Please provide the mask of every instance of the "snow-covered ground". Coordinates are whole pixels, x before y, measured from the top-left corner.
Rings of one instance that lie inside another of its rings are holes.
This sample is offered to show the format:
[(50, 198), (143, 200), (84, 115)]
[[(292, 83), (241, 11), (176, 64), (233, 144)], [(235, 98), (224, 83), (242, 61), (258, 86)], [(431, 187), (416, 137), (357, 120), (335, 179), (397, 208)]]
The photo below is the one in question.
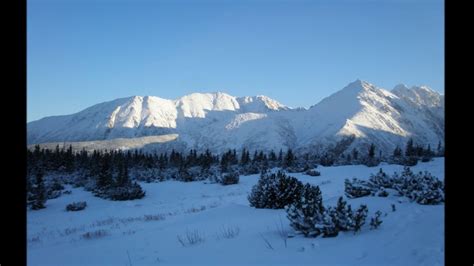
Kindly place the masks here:
[[(388, 198), (368, 197), (346, 200), (354, 208), (367, 203), (369, 210), (368, 221), (360, 233), (340, 233), (336, 238), (304, 238), (301, 234), (288, 239), (286, 245), (279, 232), (284, 231), (293, 232), (283, 210), (256, 209), (249, 206), (247, 196), (258, 179), (258, 175), (240, 176), (240, 184), (227, 186), (205, 182), (194, 182), (188, 183), (169, 181), (159, 183), (141, 184), (146, 191), (146, 197), (140, 200), (116, 202), (96, 198), (81, 188), (72, 189), (72, 194), (49, 200), (46, 209), (27, 212), (27, 226), (28, 244), (27, 255), (28, 265), (161, 265), (172, 264), (215, 265), (360, 265), (444, 265), (444, 205), (426, 206), (410, 202), (405, 198), (390, 195)], [(365, 179), (382, 167), (386, 173), (401, 172), (403, 166), (383, 164), (377, 167), (355, 166), (320, 167), (321, 176), (313, 177), (300, 174), (291, 174), (302, 181), (321, 186), (325, 205), (335, 205), (338, 197), (344, 194), (344, 179), (354, 177)], [(411, 169), (415, 171), (428, 171), (440, 179), (444, 179), (444, 158), (436, 158), (433, 162), (421, 163)], [(187, 233), (198, 233), (202, 241), (193, 245), (183, 246), (178, 240), (178, 235), (185, 239)], [(368, 223), (376, 210), (381, 210), (383, 222), (379, 229), (370, 231)], [(87, 209), (77, 212), (65, 212), (65, 205), (75, 201), (87, 201)], [(106, 236), (90, 239), (84, 238), (83, 234), (103, 230)], [(396, 204), (396, 211), (392, 212), (391, 204)]]

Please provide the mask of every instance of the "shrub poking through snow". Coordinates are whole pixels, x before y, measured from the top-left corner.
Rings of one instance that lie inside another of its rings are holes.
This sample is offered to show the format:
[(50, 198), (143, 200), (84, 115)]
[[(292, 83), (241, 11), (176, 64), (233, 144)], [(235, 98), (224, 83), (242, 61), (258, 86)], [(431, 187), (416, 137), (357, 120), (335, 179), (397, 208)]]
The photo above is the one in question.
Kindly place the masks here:
[(238, 184), (239, 182), (239, 173), (236, 171), (232, 171), (234, 172), (227, 173), (223, 173), (222, 176), (219, 181), (222, 185), (227, 185)]
[(100, 229), (95, 231), (85, 233), (81, 236), (85, 239), (92, 240), (90, 239), (95, 239), (107, 236), (109, 234), (108, 231)]
[(297, 231), (302, 233), (308, 237), (315, 237), (323, 233), (323, 227), (317, 227), (324, 223), (324, 208), (322, 202), (322, 197), (321, 192), (318, 186), (313, 186), (307, 183), (303, 188), (302, 195), (295, 201), (286, 207), (287, 216), (290, 221), (290, 225)]
[(421, 172), (416, 175), (413, 174), (409, 175), (402, 175), (404, 178), (402, 185), (397, 187), (397, 190), (403, 195), (416, 202), (420, 204), (427, 205), (432, 205), (439, 204), (444, 202), (444, 183), (438, 179), (427, 172)]
[(177, 236), (178, 242), (184, 247), (185, 247), (198, 244), (204, 242), (205, 240), (204, 236), (197, 230), (190, 231), (188, 230), (184, 236), (178, 235)]
[(303, 183), (293, 177), (289, 176), (279, 170), (277, 173), (262, 173), (258, 182), (252, 189), (251, 193), (248, 198), (250, 206), (258, 208), (281, 209), (299, 199), (303, 189)]
[(287, 215), (291, 225), (297, 232), (301, 232), (305, 237), (315, 237), (319, 236), (326, 237), (336, 237), (340, 231), (359, 231), (365, 223), (368, 211), (367, 206), (363, 205), (353, 213), (352, 208), (340, 196), (336, 207), (325, 208), (322, 204), (322, 199), (319, 187), (312, 186), (306, 183), (302, 196), (294, 203), (286, 207)]
[(393, 187), (393, 179), (380, 168), (379, 172), (376, 174), (374, 175), (373, 173), (369, 178), (369, 182), (370, 186), (376, 189), (385, 188), (389, 188)]
[(86, 208), (87, 204), (85, 201), (81, 201), (83, 202), (74, 202), (70, 204), (67, 205), (66, 208), (67, 211), (78, 211), (82, 210)]
[(371, 229), (376, 229), (382, 224), (382, 220), (380, 218), (382, 213), (379, 211), (378, 210), (375, 214), (375, 216), (371, 218), (371, 222), (370, 223)]
[(346, 179), (344, 183), (345, 187), (345, 193), (347, 197), (352, 198), (364, 197), (365, 196), (371, 195), (372, 191), (372, 189), (369, 183), (369, 182), (353, 178), (352, 181)]
[(368, 181), (359, 180), (354, 178), (352, 181), (345, 179), (345, 192), (348, 197), (353, 198), (361, 197), (371, 195), (376, 195), (382, 197), (388, 196), (388, 193), (385, 189), (387, 188), (397, 190), (400, 196), (404, 196), (420, 204), (427, 205), (434, 205), (444, 202), (444, 183), (426, 171), (414, 174), (409, 167), (405, 167), (401, 174), (395, 173), (390, 177), (381, 170), (375, 175), (371, 175)]
[(319, 176), (321, 175), (319, 171), (312, 169), (308, 170), (304, 173), (307, 175), (312, 176)]
[(106, 191), (106, 197), (112, 200), (118, 201), (129, 200), (140, 199), (144, 197), (145, 193), (139, 184), (135, 182), (134, 182), (122, 187), (113, 187), (107, 190)]

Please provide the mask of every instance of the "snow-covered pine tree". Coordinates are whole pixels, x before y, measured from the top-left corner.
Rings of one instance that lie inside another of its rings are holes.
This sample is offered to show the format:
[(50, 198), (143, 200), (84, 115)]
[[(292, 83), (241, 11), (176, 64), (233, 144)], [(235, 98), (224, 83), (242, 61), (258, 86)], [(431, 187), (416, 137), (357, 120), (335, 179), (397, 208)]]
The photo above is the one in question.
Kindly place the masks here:
[(33, 194), (32, 196), (31, 209), (36, 210), (42, 209), (45, 208), (46, 198), (46, 191), (43, 178), (44, 174), (42, 169), (38, 169), (36, 172), (35, 181), (34, 185), (32, 189)]
[(372, 188), (376, 190), (386, 188), (392, 188), (393, 186), (393, 181), (391, 177), (382, 170), (382, 168), (380, 168), (378, 173), (374, 175), (375, 174), (371, 174), (371, 176), (369, 178), (369, 183)]
[(367, 217), (368, 211), (368, 209), (366, 205), (361, 205), (355, 212), (353, 218), (354, 216), (353, 221), (354, 221), (353, 226), (354, 233), (355, 233), (361, 230), (362, 227), (365, 223)]
[(314, 186), (307, 183), (303, 188), (301, 196), (293, 203), (285, 207), (290, 224), (295, 230), (302, 233), (308, 237), (315, 237), (323, 234), (324, 227), (324, 223), (327, 222), (324, 218), (325, 214), (322, 202), (322, 195), (319, 186)]
[(351, 205), (347, 205), (347, 202), (343, 199), (342, 195), (338, 200), (336, 207), (330, 209), (329, 214), (336, 227), (339, 231), (348, 231), (353, 229), (353, 213), (351, 207)]
[(255, 186), (253, 187), (248, 199), (252, 207), (261, 208), (280, 209), (293, 202), (301, 196), (303, 184), (295, 178), (287, 175), (281, 171), (276, 172), (278, 173), (270, 173), (262, 172), (259, 180)]

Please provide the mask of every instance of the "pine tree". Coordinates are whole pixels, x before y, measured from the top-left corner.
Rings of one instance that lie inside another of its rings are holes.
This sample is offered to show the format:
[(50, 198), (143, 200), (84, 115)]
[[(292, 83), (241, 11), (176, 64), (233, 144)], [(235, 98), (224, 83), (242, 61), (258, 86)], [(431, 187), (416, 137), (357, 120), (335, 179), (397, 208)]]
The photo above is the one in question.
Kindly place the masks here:
[(405, 156), (412, 156), (416, 154), (414, 154), (415, 152), (415, 147), (414, 149), (413, 139), (410, 138), (407, 143), (406, 146), (405, 152)]
[(45, 208), (46, 198), (46, 191), (43, 178), (43, 171), (39, 168), (36, 173), (35, 183), (33, 189), (32, 188), (33, 193), (32, 197), (33, 199), (31, 207), (31, 209), (35, 210), (39, 210), (40, 209)]
[(393, 156), (396, 157), (401, 157), (402, 155), (402, 151), (400, 147), (398, 146), (394, 149)]
[(339, 231), (348, 231), (353, 229), (353, 213), (351, 207), (351, 205), (347, 205), (347, 204), (346, 200), (345, 202), (342, 196), (338, 199), (338, 200), (336, 208), (332, 209), (333, 210), (329, 212), (332, 219), (335, 225)]
[(361, 230), (362, 227), (365, 223), (367, 217), (368, 211), (368, 209), (366, 205), (362, 205), (355, 211), (353, 222), (354, 220), (353, 227), (354, 233), (355, 233)]
[(110, 163), (110, 159), (108, 154), (104, 154), (100, 159), (99, 166), (99, 171), (96, 184), (98, 189), (100, 190), (108, 187), (112, 185), (113, 181), (112, 176)]
[(358, 160), (358, 151), (355, 147), (352, 151), (352, 156), (353, 160)]
[(288, 149), (287, 153), (284, 160), (284, 167), (292, 167), (294, 163), (295, 159), (295, 157), (292, 151), (292, 149)]
[(323, 234), (324, 226), (320, 226), (326, 222), (324, 215), (325, 211), (322, 202), (322, 195), (318, 186), (314, 186), (307, 183), (302, 190), (302, 195), (292, 203), (286, 207), (287, 216), (290, 221), (290, 225), (297, 231), (302, 232), (305, 236), (314, 237)]
[(441, 141), (439, 141), (437, 149), (437, 156), (442, 156), (440, 157), (444, 156), (444, 149), (441, 143)]
[(374, 159), (375, 153), (375, 145), (372, 143), (369, 148), (368, 157), (372, 159), (373, 157)]

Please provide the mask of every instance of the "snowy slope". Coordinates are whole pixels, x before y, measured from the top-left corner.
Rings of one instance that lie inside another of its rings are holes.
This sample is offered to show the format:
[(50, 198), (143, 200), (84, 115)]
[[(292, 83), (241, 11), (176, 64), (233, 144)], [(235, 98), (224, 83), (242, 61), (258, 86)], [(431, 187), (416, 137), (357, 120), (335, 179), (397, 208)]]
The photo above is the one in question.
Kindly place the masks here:
[[(227, 186), (202, 182), (183, 182), (171, 181), (141, 184), (147, 193), (143, 199), (132, 201), (109, 201), (98, 198), (80, 188), (72, 188), (72, 194), (46, 201), (46, 209), (27, 212), (27, 235), (28, 239), (27, 254), (28, 265), (235, 265), (425, 265), (429, 266), (444, 265), (444, 205), (418, 205), (398, 196), (380, 197), (367, 197), (347, 200), (354, 210), (361, 204), (367, 204), (369, 211), (369, 220), (377, 210), (382, 211), (382, 224), (378, 230), (370, 230), (368, 223), (355, 236), (352, 232), (342, 233), (334, 238), (305, 238), (301, 235), (288, 239), (286, 247), (278, 232), (282, 229), (287, 232), (293, 232), (283, 210), (256, 209), (249, 206), (247, 196), (258, 179), (257, 175), (242, 176), (239, 184)], [(302, 181), (320, 186), (325, 205), (335, 205), (339, 196), (343, 195), (345, 178), (367, 179), (371, 173), (377, 172), (379, 168), (359, 165), (333, 167), (320, 167), (321, 176), (313, 177), (300, 174), (291, 174)], [(421, 163), (411, 169), (416, 172), (426, 170), (444, 181), (444, 158), (435, 158), (433, 162)], [(204, 242), (183, 248), (177, 239), (178, 235), (184, 236), (186, 232), (196, 230), (204, 238)], [(77, 212), (65, 212), (65, 207), (68, 203), (86, 200), (88, 205), (85, 210)], [(108, 235), (95, 239), (83, 239), (82, 234), (103, 229)], [(401, 172), (403, 166), (380, 164), (386, 173)], [(223, 229), (238, 228), (240, 232), (232, 238), (223, 238)], [(156, 215), (161, 218), (145, 220), (144, 215)], [(273, 249), (268, 248), (263, 237), (269, 242)], [(396, 211), (392, 212), (391, 204), (396, 204)]]
[[(194, 93), (175, 100), (169, 100), (151, 96), (136, 96), (99, 104), (72, 115), (48, 117), (28, 124), (28, 144), (59, 142), (93, 141), (98, 142), (120, 138), (132, 138), (173, 134), (178, 136), (169, 147), (204, 149), (208, 148), (216, 153), (230, 148), (269, 149), (277, 150), (290, 148), (306, 150), (333, 145), (344, 137), (355, 136), (355, 141), (346, 148), (350, 149), (356, 147), (363, 149), (373, 142), (380, 149), (389, 154), (396, 145), (403, 146), (409, 136), (417, 142), (431, 144), (433, 148), (440, 141), (444, 144), (444, 97), (424, 86), (408, 88), (400, 84), (391, 91), (382, 89), (364, 81), (357, 80), (308, 109), (291, 109), (266, 96), (236, 97), (221, 92), (209, 93)], [(155, 143), (141, 147), (145, 149)]]

